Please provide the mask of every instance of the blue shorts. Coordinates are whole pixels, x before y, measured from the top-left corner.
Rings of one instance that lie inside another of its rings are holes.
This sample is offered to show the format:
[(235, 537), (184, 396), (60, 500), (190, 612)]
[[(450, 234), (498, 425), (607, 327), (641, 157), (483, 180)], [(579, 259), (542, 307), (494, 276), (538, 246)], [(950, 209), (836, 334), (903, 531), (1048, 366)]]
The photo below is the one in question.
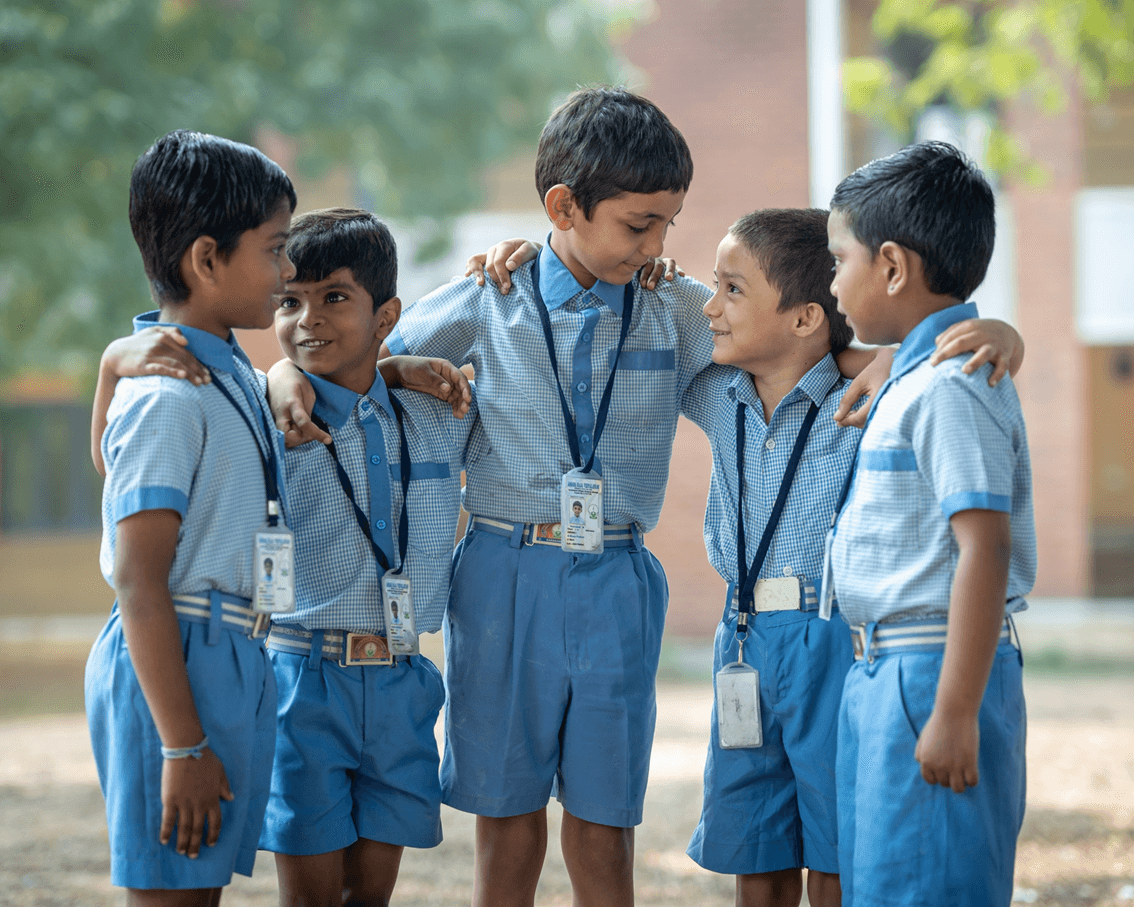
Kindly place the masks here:
[(441, 775), (445, 803), (463, 811), (494, 817), (520, 815), (544, 808), (553, 792), (571, 815), (596, 824), (628, 828), (641, 822), (656, 713), (655, 684), (668, 591), (661, 565), (636, 541), (632, 547), (609, 547), (601, 554), (571, 554), (549, 545), (527, 545), (476, 527), (467, 533), (456, 550), (446, 631), (447, 681), (446, 745)]
[[(715, 872), (742, 875), (805, 867), (832, 874), (838, 872), (836, 789), (835, 775), (838, 714), (844, 679), (853, 659), (851, 640), (844, 621), (820, 621), (816, 612), (778, 611), (756, 614), (750, 621), (743, 659), (759, 672), (763, 744), (760, 748), (724, 749), (720, 748), (715, 701), (705, 771), (702, 815), (687, 852), (700, 866)], [(715, 633), (714, 674), (737, 659), (736, 612), (730, 608)]]
[(217, 628), (211, 645), (208, 625), (180, 620), (182, 644), (195, 706), (211, 748), (222, 763), (235, 800), (221, 803), (222, 825), (217, 845), (201, 847), (197, 860), (176, 853), (176, 830), (168, 845), (160, 845), (162, 756), (161, 742), (132, 665), (123, 636), (119, 612), (116, 606), (88, 657), (85, 678), (86, 711), (100, 783), (106, 801), (113, 885), (139, 889), (200, 889), (227, 886), (234, 872), (251, 875), (268, 795), (268, 773), (264, 770), (274, 757), (276, 686), (262, 639), (250, 640), (242, 631)]
[(260, 848), (290, 855), (314, 855), (342, 849), (363, 838), (399, 846), (432, 847), (441, 842), (439, 763), (435, 726), (445, 693), (439, 670), (424, 655), (398, 659), (395, 665), (344, 666), (324, 658), (269, 650), (279, 690), (276, 758), (272, 769), (271, 792)]
[(958, 907), (1008, 906), (1011, 902), (1016, 843), (1025, 807), (1025, 713), (1020, 652), (1009, 642), (999, 644), (980, 711), (979, 784), (961, 794), (925, 782), (913, 754), (918, 737), (933, 709), (943, 651), (878, 655), (874, 661), (856, 660), (846, 679), (839, 723), (838, 790), (840, 859), (844, 903), (860, 907), (937, 904)]

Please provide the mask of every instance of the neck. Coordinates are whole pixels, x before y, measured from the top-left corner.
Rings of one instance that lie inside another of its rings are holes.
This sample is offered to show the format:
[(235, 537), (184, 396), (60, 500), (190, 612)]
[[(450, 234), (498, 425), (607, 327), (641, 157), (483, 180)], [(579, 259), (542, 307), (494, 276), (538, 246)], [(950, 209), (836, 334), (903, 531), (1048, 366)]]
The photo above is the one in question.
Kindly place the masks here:
[(926, 318), (939, 311), (959, 304), (963, 301), (950, 296), (925, 292), (912, 296), (908, 299), (898, 301), (900, 315), (895, 324), (895, 336), (889, 343), (900, 343)]
[(596, 277), (588, 272), (575, 258), (572, 252), (565, 232), (553, 227), (549, 243), (552, 249), (563, 264), (581, 286), (585, 289), (590, 289), (596, 283)]
[(208, 317), (201, 307), (194, 306), (191, 299), (178, 304), (164, 303), (159, 304), (160, 320), (164, 322), (199, 329), (215, 335), (227, 342), (232, 333), (229, 325), (218, 323), (215, 319)]
[(793, 357), (789, 360), (771, 364), (766, 368), (750, 371), (755, 388), (763, 406), (765, 424), (769, 422), (776, 408), (785, 396), (795, 388), (804, 375), (826, 355), (826, 350), (818, 355)]

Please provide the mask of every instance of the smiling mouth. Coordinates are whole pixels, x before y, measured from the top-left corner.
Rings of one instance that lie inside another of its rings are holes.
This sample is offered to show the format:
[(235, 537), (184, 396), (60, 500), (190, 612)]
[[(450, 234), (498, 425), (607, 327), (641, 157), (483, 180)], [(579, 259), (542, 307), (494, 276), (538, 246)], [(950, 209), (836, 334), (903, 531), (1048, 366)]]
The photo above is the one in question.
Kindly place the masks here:
[(296, 344), (297, 347), (307, 350), (317, 350), (329, 345), (332, 341), (326, 340), (309, 339), (301, 341)]

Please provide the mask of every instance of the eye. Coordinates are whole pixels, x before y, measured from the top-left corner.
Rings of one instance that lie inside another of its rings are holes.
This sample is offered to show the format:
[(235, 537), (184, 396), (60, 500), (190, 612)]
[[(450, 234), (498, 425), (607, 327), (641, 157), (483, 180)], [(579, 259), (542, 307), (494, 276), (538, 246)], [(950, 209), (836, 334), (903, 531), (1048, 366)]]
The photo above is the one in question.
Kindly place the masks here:
[(279, 298), (278, 307), (282, 309), (296, 308), (300, 305), (298, 301), (295, 297), (286, 296)]
[(631, 232), (637, 235), (643, 234), (648, 231), (648, 227), (637, 227), (630, 225), (629, 228)]
[(337, 303), (345, 300), (346, 296), (337, 292), (330, 292), (325, 298), (325, 303)]
[(286, 245), (282, 244), (274, 248), (270, 251), (274, 256), (279, 257), (284, 251)]

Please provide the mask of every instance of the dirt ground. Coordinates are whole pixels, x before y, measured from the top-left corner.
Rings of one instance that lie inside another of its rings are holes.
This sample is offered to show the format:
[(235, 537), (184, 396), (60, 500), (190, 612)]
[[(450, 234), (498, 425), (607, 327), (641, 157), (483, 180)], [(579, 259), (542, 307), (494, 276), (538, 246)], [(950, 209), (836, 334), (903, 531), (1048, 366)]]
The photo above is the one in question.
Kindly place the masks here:
[[(1029, 677), (1029, 809), (1018, 850), (1016, 901), (1042, 905), (1120, 905), (1134, 902), (1134, 677), (1104, 678), (1044, 676)], [(42, 906), (123, 904), (123, 893), (110, 887), (104, 815), (82, 714), (0, 720), (0, 905)], [(644, 825), (638, 830), (636, 880), (638, 905), (726, 905), (732, 903), (732, 880), (702, 871), (683, 852), (700, 810), (700, 776), (707, 738), (710, 695), (706, 684), (665, 683), (659, 689), (659, 718)], [(447, 809), (444, 816), (445, 842), (431, 851), (407, 851), (394, 901), (402, 905), (464, 905), (470, 898), (473, 824), (470, 817)], [(224, 903), (235, 907), (276, 904), (274, 869), (270, 856), (262, 853), (253, 879), (238, 878), (225, 894)], [(570, 888), (557, 847), (558, 806), (551, 806), (551, 843), (538, 897), (540, 905), (569, 905)]]

